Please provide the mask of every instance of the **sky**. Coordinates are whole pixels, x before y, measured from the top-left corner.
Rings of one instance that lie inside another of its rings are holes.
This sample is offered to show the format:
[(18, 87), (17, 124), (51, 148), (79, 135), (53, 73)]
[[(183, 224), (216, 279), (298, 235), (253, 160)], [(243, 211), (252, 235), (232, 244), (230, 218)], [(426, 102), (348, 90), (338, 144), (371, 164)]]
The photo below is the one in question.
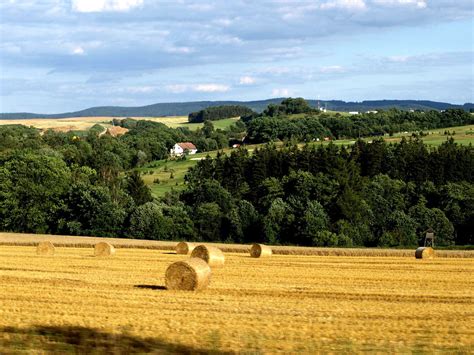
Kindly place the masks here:
[(0, 112), (22, 112), (55, 113), (73, 111), (95, 106), (140, 106), (154, 103), (211, 100), (256, 100), (277, 97), (303, 97), (309, 99), (356, 101), (386, 99), (406, 99), (429, 100), (457, 103), (474, 102), (474, 0), (234, 0), (230, 1), (160, 0), (0, 0)]

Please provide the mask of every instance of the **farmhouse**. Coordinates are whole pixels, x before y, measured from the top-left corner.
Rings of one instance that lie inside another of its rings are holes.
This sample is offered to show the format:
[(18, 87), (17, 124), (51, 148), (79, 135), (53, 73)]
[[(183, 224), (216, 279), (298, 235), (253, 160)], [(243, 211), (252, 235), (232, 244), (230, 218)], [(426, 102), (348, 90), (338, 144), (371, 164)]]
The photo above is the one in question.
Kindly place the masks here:
[(189, 142), (179, 142), (181, 143), (176, 143), (170, 151), (171, 156), (180, 156), (184, 154), (196, 154), (197, 150), (197, 149), (193, 143)]

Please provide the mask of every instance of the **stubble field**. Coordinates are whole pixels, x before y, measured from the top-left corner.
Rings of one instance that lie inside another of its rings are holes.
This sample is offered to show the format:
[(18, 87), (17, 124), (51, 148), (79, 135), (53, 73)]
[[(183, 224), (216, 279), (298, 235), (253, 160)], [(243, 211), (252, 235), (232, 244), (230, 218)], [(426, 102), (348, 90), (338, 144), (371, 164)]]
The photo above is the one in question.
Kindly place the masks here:
[(57, 248), (55, 257), (36, 257), (34, 246), (0, 246), (0, 353), (27, 351), (83, 352), (102, 351), (121, 353), (159, 351), (193, 353), (219, 351), (269, 352), (327, 352), (378, 351), (415, 352), (452, 351), (470, 353), (474, 350), (474, 260), (470, 258), (438, 258), (430, 260), (417, 260), (413, 257), (323, 256), (275, 255), (266, 259), (254, 259), (243, 253), (226, 253), (226, 266), (222, 269), (214, 269), (210, 288), (201, 292), (169, 291), (164, 288), (164, 273), (170, 263), (188, 258), (167, 250), (133, 249), (117, 249), (117, 254), (110, 258), (94, 258), (92, 248)]
[[(107, 128), (112, 126), (112, 120), (114, 117), (97, 116), (95, 117), (82, 117), (60, 118), (46, 118), (24, 119), (0, 119), (0, 125), (21, 125), (30, 126), (44, 130), (51, 129), (64, 132), (73, 131), (86, 131), (96, 124), (99, 124)], [(188, 123), (188, 116), (169, 116), (165, 117), (129, 117), (138, 120), (144, 120), (162, 123), (171, 128), (184, 127), (194, 130), (203, 127), (203, 123)], [(229, 127), (233, 124), (238, 121), (238, 118), (230, 118), (212, 122), (216, 129), (225, 129)], [(117, 117), (120, 119), (124, 119), (126, 117)]]

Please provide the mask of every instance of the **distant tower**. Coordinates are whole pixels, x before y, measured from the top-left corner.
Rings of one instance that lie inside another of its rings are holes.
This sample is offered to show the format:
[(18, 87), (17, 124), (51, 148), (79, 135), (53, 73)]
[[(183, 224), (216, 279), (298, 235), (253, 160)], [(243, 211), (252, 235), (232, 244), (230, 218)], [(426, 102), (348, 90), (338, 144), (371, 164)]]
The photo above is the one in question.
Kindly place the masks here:
[(434, 248), (434, 232), (432, 228), (428, 228), (428, 229), (426, 232), (424, 243), (425, 248), (426, 247), (430, 247)]

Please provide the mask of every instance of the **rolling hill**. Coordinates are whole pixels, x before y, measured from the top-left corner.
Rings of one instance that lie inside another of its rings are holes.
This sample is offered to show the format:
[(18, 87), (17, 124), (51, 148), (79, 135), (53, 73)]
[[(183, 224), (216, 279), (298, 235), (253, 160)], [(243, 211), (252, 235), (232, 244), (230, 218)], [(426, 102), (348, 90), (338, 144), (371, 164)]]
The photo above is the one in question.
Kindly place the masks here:
[[(248, 107), (257, 112), (262, 112), (270, 103), (280, 103), (284, 98), (275, 98), (266, 100), (252, 101), (204, 101), (190, 102), (158, 103), (150, 105), (138, 107), (128, 107), (110, 106), (94, 107), (74, 112), (52, 114), (30, 113), (25, 112), (13, 113), (0, 113), (0, 119), (17, 119), (50, 118), (91, 117), (99, 116), (112, 117), (136, 117), (171, 116), (180, 116), (187, 115), (191, 112), (198, 111), (211, 106), (230, 105), (242, 105)], [(330, 101), (319, 100), (320, 107), (325, 107), (329, 110), (338, 111), (364, 111), (382, 109), (397, 108), (406, 110), (410, 109), (431, 110), (443, 110), (451, 108), (461, 108), (467, 110), (474, 109), (474, 103), (467, 103), (463, 105), (456, 105), (448, 103), (431, 101), (409, 100), (384, 100), (353, 102), (347, 102), (339, 100), (328, 100)], [(308, 100), (309, 104), (314, 107), (318, 106), (318, 100)]]

